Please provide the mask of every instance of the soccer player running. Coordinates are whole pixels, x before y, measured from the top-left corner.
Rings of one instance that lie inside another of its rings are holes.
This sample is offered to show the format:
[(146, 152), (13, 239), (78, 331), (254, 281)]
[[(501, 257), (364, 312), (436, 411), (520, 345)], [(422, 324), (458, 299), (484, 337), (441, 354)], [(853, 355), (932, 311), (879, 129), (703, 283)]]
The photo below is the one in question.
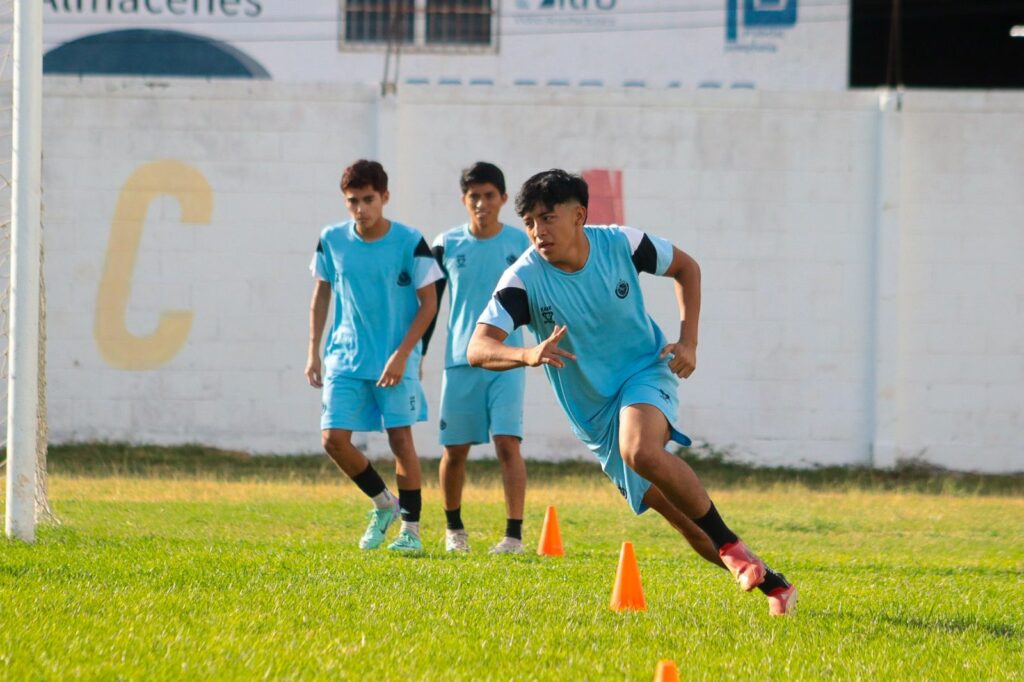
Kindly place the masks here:
[[(664, 450), (669, 440), (688, 446), (691, 441), (672, 425), (677, 411), (676, 377), (688, 378), (695, 369), (700, 301), (700, 270), (694, 259), (667, 241), (630, 227), (585, 225), (589, 191), (584, 179), (556, 169), (536, 174), (525, 183), (516, 198), (516, 211), (523, 219), (534, 247), (504, 272), (473, 334), (467, 354), (471, 365), (496, 370), (542, 366), (576, 435), (589, 447), (636, 514), (654, 508), (708, 560), (727, 568), (746, 592), (757, 588), (767, 595), (771, 615), (786, 615), (796, 607), (796, 588), (762, 562), (725, 524), (694, 471), (681, 459)], [(681, 321), (678, 341), (668, 342), (646, 311), (638, 279), (641, 272), (673, 278)], [(528, 349), (507, 344), (509, 334), (523, 326), (529, 327), (540, 343)]]
[[(520, 452), (525, 375), (525, 369), (497, 372), (470, 367), (466, 357), (466, 350), (478, 319), (488, 304), (492, 292), (500, 276), (531, 244), (524, 231), (501, 223), (499, 214), (507, 199), (504, 174), (496, 165), (480, 161), (463, 171), (460, 181), (462, 199), (470, 221), (439, 235), (432, 244), (432, 250), (451, 285), (441, 402), (440, 437), (443, 453), (440, 469), (440, 481), (447, 520), (446, 551), (469, 552), (468, 535), (461, 517), (461, 504), (467, 458), (472, 444), (486, 443), (491, 435), (501, 468), (507, 515), (505, 537), (490, 549), (491, 554), (523, 553), (522, 528), (526, 481), (526, 468)], [(514, 330), (508, 340), (521, 346), (522, 333)], [(446, 280), (438, 280), (438, 301), (443, 294)]]
[[(437, 310), (435, 282), (443, 276), (422, 235), (416, 230), (385, 218), (382, 212), (389, 199), (387, 174), (377, 161), (358, 160), (344, 171), (340, 185), (352, 220), (323, 229), (311, 266), (315, 279), (311, 304), (308, 358), (305, 374), (311, 386), (323, 389), (321, 425), (323, 448), (336, 464), (375, 503), (368, 526), (359, 543), (361, 549), (376, 549), (382, 544), (389, 527), (400, 513), (401, 529), (389, 550), (420, 552), (421, 472), (410, 425), (427, 419), (427, 403), (418, 377), (421, 339)], [(383, 425), (395, 458), (398, 496), (394, 496), (370, 462), (351, 442), (353, 431), (381, 431)], [(332, 297), (335, 305), (331, 331), (325, 346), (322, 366), (319, 348)]]

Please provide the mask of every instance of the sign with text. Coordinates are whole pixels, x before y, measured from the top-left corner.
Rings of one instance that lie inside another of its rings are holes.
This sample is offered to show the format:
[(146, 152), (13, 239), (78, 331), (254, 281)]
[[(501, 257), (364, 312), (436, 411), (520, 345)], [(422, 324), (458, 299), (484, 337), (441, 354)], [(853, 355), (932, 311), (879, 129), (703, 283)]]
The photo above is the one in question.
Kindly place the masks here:
[(848, 83), (849, 0), (814, 3), (798, 0), (713, 0), (698, 3), (675, 0), (492, 0), (477, 18), (477, 10), (449, 16), (427, 0), (409, 0), (389, 4), (381, 0), (44, 0), (44, 71), (50, 74), (225, 78), (267, 78), (284, 81), (381, 83), (390, 45), (400, 55), (401, 81), (388, 84), (461, 84), (685, 88), (751, 88), (769, 90), (844, 90)]

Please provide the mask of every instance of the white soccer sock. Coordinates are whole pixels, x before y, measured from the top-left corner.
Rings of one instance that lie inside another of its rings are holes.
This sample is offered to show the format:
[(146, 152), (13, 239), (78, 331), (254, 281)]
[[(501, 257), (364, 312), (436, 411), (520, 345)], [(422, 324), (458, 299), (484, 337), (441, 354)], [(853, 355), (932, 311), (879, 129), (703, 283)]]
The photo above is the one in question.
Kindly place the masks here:
[(377, 509), (388, 509), (395, 506), (395, 497), (386, 487), (382, 492), (372, 498), (371, 498)]
[(401, 531), (409, 533), (417, 537), (420, 535), (419, 522), (412, 522), (402, 521), (401, 526)]

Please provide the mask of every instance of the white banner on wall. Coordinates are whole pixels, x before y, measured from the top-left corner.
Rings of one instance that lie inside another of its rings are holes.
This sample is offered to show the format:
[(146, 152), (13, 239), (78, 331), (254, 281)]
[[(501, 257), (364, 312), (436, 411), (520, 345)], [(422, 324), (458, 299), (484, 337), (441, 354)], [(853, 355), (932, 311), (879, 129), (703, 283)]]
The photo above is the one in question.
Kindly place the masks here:
[[(453, 18), (438, 11), (433, 0), (404, 0), (408, 13), (396, 17), (379, 10), (388, 3), (367, 0), (129, 0), (44, 0), (46, 66), (48, 73), (99, 73), (252, 77), (301, 82), (378, 82), (384, 77), (388, 37), (400, 42), (401, 61), (388, 64), (390, 78), (409, 83), (504, 85), (717, 88), (836, 91), (847, 87), (849, 0), (480, 0), (478, 7)], [(227, 55), (203, 57), (219, 50)]]

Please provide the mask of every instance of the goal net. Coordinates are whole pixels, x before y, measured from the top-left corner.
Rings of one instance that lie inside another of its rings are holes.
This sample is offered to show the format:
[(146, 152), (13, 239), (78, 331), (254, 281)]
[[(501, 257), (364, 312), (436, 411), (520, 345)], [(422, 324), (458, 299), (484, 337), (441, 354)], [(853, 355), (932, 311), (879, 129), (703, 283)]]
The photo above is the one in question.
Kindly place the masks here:
[[(0, 378), (2, 382), (0, 393), (0, 438), (3, 442), (1, 467), (6, 471), (9, 385), (10, 306), (11, 206), (12, 147), (13, 84), (12, 80), (14, 0), (0, 0), (0, 297)], [(37, 484), (35, 494), (36, 517), (38, 522), (55, 522), (56, 518), (49, 504), (46, 468), (47, 444), (45, 351), (46, 347), (45, 300), (45, 282), (40, 274), (40, 300), (38, 362), (38, 386), (37, 449), (36, 456)]]

